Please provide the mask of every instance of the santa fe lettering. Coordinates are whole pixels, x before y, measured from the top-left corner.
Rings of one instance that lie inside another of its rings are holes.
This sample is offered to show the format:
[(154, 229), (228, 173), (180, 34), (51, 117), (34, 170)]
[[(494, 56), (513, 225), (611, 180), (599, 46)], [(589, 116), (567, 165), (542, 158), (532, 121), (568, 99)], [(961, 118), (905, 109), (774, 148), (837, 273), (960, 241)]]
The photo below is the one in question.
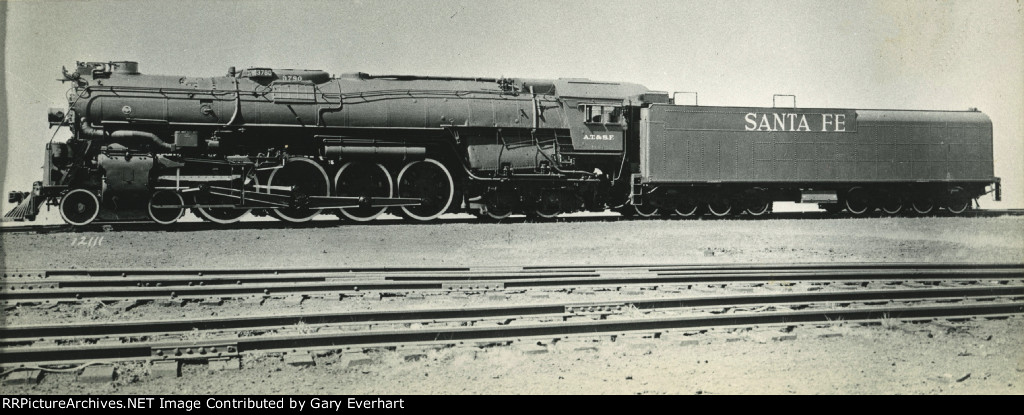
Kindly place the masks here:
[(357, 400), (354, 398), (348, 398), (348, 409), (404, 409), (404, 399), (392, 400), (386, 400), (379, 398), (372, 400)]
[[(747, 113), (744, 118), (745, 122), (744, 131), (789, 131), (793, 132), (800, 131), (812, 131), (808, 121), (808, 115), (817, 115), (815, 114), (777, 113)], [(821, 127), (821, 132), (846, 132), (845, 114), (820, 114), (822, 118)]]

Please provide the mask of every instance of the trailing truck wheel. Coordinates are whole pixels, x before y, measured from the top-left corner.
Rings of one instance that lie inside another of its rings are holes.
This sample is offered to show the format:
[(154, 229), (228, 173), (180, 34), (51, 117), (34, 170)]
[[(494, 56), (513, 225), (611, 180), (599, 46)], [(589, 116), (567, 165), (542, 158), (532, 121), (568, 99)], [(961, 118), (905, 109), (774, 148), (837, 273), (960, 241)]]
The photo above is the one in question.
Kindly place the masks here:
[(561, 212), (561, 199), (559, 193), (552, 191), (543, 191), (532, 211), (528, 212), (528, 216), (533, 218), (548, 219), (555, 219)]
[(159, 224), (166, 225), (172, 224), (178, 221), (185, 213), (184, 201), (180, 194), (176, 192), (167, 190), (161, 190), (154, 193), (149, 200), (147, 208), (149, 216), (153, 221)]
[(484, 214), (487, 218), (494, 220), (501, 220), (507, 218), (512, 215), (512, 210), (507, 208), (493, 206), (489, 206), (485, 209), (488, 211)]
[(853, 187), (847, 193), (845, 199), (846, 210), (855, 215), (864, 215), (872, 211), (866, 189), (859, 187)]
[(85, 189), (76, 189), (69, 192), (62, 197), (59, 206), (59, 212), (64, 221), (75, 226), (83, 226), (89, 224), (97, 217), (100, 205), (98, 199), (95, 194)]
[(481, 198), (482, 205), (478, 211), (474, 212), (474, 215), (483, 220), (492, 221), (499, 221), (507, 218), (512, 215), (516, 204), (517, 197), (514, 193), (510, 193), (501, 191), (493, 191)]
[[(392, 177), (386, 168), (380, 164), (361, 162), (348, 162), (341, 167), (335, 176), (335, 196), (350, 197), (376, 197), (389, 198), (393, 196)], [(359, 206), (361, 207), (339, 209), (339, 214), (344, 217), (359, 222), (369, 221), (378, 217), (386, 211), (387, 207)]]
[(422, 200), (421, 204), (416, 206), (401, 206), (403, 216), (420, 221), (427, 221), (435, 219), (447, 211), (453, 199), (455, 188), (453, 179), (449, 171), (442, 163), (429, 158), (421, 161), (414, 161), (405, 165), (398, 175), (396, 188), (399, 198), (417, 198)]
[[(307, 203), (310, 196), (330, 196), (330, 181), (325, 169), (313, 160), (297, 157), (288, 160), (286, 164), (280, 168), (273, 170), (268, 180), (268, 193), (291, 194), (297, 205), (293, 207), (273, 209), (270, 214), (279, 220), (296, 223), (309, 221), (320, 213), (321, 209), (311, 209), (301, 206)], [(290, 192), (280, 188), (291, 188)]]
[(513, 214), (513, 208), (508, 204), (503, 202), (500, 195), (493, 195), (486, 204), (484, 216), (493, 220), (501, 220), (507, 218)]
[(553, 219), (557, 217), (561, 212), (557, 210), (550, 210), (542, 208), (538, 208), (528, 213), (527, 216), (536, 219)]

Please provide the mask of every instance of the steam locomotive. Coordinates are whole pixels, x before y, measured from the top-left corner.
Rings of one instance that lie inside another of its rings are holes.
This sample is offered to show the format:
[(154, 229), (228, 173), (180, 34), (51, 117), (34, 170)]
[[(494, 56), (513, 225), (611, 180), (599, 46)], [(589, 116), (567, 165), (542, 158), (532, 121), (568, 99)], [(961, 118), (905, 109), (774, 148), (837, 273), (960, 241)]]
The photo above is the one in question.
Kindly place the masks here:
[(729, 107), (678, 105), (673, 96), (635, 84), (574, 79), (475, 78), (348, 73), (334, 78), (325, 71), (263, 68), (229, 69), (225, 77), (201, 77), (142, 75), (136, 62), (79, 62), (72, 72), (65, 69), (63, 81), (71, 83), (67, 109), (49, 109), (50, 127), (70, 127), (71, 139), (47, 143), (43, 179), (29, 192), (11, 192), (9, 200), (19, 204), (6, 218), (34, 220), (42, 203), (56, 206), (65, 222), (79, 227), (93, 222), (148, 219), (160, 224), (173, 224), (189, 210), (205, 220), (227, 225), (248, 214), (269, 215), (286, 222), (306, 222), (321, 214), (334, 214), (345, 220), (370, 221), (389, 211), (413, 221), (429, 221), (449, 212), (469, 212), (484, 219), (499, 220), (516, 213), (545, 219), (576, 211), (613, 211), (637, 216), (767, 215), (776, 201), (815, 203), (829, 212), (903, 214), (964, 213), (980, 195), (992, 192), (1000, 200), (1000, 180), (993, 175), (992, 125), (982, 112)]

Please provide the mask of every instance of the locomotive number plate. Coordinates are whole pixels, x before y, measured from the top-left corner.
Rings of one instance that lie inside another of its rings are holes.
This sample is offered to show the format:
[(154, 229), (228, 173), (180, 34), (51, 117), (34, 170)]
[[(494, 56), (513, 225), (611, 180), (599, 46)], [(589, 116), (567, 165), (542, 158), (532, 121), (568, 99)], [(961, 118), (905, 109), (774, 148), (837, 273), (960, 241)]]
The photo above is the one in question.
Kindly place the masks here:
[(270, 69), (251, 69), (248, 71), (250, 77), (273, 77), (273, 71)]

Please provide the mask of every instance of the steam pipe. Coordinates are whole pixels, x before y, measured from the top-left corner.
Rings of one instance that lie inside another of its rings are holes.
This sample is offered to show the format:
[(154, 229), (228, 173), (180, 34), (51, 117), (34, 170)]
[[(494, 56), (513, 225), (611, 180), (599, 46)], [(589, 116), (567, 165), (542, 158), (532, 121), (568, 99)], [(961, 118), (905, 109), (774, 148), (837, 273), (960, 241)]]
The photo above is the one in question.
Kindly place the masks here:
[(155, 134), (147, 132), (134, 130), (121, 130), (108, 133), (102, 130), (92, 127), (85, 118), (82, 118), (79, 128), (80, 132), (85, 135), (98, 138), (104, 138), (109, 137), (109, 141), (119, 143), (123, 143), (127, 141), (139, 141), (148, 142), (156, 147), (168, 152), (173, 152), (175, 149), (173, 145), (163, 141)]

